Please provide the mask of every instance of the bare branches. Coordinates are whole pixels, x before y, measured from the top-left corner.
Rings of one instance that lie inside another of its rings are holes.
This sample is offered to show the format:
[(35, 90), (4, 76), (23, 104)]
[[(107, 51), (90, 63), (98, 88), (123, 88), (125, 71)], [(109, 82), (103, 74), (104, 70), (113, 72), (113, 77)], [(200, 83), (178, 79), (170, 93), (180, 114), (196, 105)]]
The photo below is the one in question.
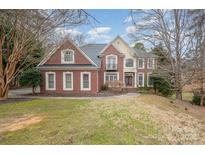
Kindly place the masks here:
[(178, 99), (181, 99), (181, 93), (183, 85), (188, 81), (185, 80), (190, 80), (191, 76), (188, 78), (183, 78), (183, 72), (190, 71), (187, 65), (189, 65), (186, 60), (185, 63), (186, 56), (190, 51), (193, 47), (193, 38), (190, 31), (189, 26), (189, 21), (188, 10), (132, 10), (133, 25), (135, 25), (137, 32), (132, 36), (136, 39), (140, 38), (141, 39), (147, 40), (153, 44), (157, 44), (162, 43), (165, 50), (164, 54), (167, 58), (170, 63), (170, 66), (162, 66), (160, 69), (168, 73), (173, 75), (174, 83), (175, 90), (177, 91)]
[[(23, 64), (22, 58), (25, 58), (39, 46), (43, 41), (46, 45), (48, 43), (44, 42), (52, 35), (56, 28), (61, 27), (71, 27), (87, 23), (89, 17), (87, 13), (83, 10), (0, 10), (0, 70), (0, 97), (8, 97), (6, 96), (1, 96), (8, 93), (4, 91), (8, 89), (9, 84), (14, 76), (20, 72), (20, 70), (24, 69)], [(22, 64), (18, 64), (21, 60)], [(3, 66), (3, 59), (5, 64)]]

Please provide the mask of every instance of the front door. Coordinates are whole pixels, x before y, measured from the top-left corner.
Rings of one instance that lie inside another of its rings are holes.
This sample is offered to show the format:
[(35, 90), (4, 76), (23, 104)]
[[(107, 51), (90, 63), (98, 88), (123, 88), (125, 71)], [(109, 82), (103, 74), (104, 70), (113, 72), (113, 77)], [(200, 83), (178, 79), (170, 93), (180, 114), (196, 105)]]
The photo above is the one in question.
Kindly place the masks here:
[(133, 76), (125, 76), (125, 82), (126, 86), (133, 86)]

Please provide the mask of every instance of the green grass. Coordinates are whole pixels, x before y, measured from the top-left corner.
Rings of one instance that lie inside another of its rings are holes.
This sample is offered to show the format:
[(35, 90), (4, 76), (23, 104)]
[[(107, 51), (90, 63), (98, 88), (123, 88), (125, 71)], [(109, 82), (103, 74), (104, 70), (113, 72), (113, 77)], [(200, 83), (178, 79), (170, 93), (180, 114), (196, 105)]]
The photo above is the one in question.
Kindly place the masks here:
[(117, 102), (95, 101), (92, 102), (88, 100), (31, 100), (33, 101), (15, 103), (3, 104), (0, 105), (0, 120), (7, 120), (21, 117), (24, 115), (30, 114), (44, 117), (44, 119), (39, 123), (31, 125), (29, 127), (13, 132), (5, 132), (0, 135), (0, 144), (161, 144), (166, 142), (156, 138), (156, 136), (160, 134), (159, 129), (151, 119), (149, 119), (149, 114), (140, 110), (138, 114), (142, 117), (138, 118), (135, 117), (135, 111), (131, 112), (132, 104), (126, 103), (122, 104)]
[[(183, 92), (182, 94), (182, 98), (184, 101), (188, 101), (191, 102), (192, 101), (193, 93), (191, 92)], [(171, 98), (174, 99), (176, 98), (176, 96), (174, 93)]]

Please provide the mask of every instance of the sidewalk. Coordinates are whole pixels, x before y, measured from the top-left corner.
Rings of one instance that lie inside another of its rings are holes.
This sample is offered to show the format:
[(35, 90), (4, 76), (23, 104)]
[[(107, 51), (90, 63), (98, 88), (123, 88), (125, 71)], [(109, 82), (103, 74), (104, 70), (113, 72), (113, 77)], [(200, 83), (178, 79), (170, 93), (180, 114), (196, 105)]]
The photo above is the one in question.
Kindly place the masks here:
[[(130, 97), (137, 96), (139, 96), (139, 93), (129, 93), (120, 95), (112, 96), (95, 97), (56, 97), (48, 96), (50, 97), (46, 96), (33, 96), (25, 95), (31, 93), (32, 91), (32, 89), (30, 88), (22, 88), (20, 89), (10, 90), (9, 93), (9, 98), (22, 98), (39, 99), (57, 99), (55, 100), (62, 99), (108, 99), (113, 98), (122, 99), (126, 99)], [(40, 90), (38, 87), (36, 90), (37, 94)]]

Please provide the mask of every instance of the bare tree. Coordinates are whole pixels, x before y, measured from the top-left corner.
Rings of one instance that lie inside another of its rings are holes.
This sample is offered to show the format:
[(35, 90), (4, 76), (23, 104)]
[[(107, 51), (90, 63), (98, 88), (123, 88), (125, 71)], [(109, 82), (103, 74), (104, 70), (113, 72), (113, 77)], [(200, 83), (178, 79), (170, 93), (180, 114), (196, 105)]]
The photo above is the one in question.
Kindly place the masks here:
[(53, 35), (51, 39), (54, 45), (56, 45), (61, 44), (64, 40), (69, 39), (73, 41), (76, 45), (81, 46), (85, 44), (86, 42), (85, 43), (86, 37), (86, 35), (79, 31), (72, 31), (72, 29), (66, 30), (68, 29), (60, 28), (60, 30), (58, 29)]
[(195, 77), (195, 80), (198, 80), (200, 85), (200, 97), (201, 95), (200, 105), (203, 106), (204, 99), (204, 95), (205, 73), (205, 10), (190, 10), (189, 13), (191, 17), (192, 21), (190, 28), (193, 32), (193, 34), (195, 41), (195, 46), (194, 55), (196, 58), (194, 59), (196, 59), (194, 64), (196, 65), (197, 69)]
[(85, 43), (86, 36), (87, 35), (85, 35), (81, 33), (82, 34), (78, 34), (73, 36), (72, 35), (68, 38), (72, 38), (70, 39), (72, 40), (79, 46), (81, 46), (85, 44), (86, 42)]
[(161, 66), (162, 71), (167, 72), (172, 75), (171, 81), (172, 80), (174, 84), (174, 89), (176, 92), (176, 99), (182, 100), (182, 89), (185, 84), (192, 79), (194, 72), (193, 73), (194, 68), (186, 59), (186, 54), (190, 52), (193, 48), (193, 39), (190, 34), (189, 26), (188, 24), (190, 20), (188, 16), (187, 10), (133, 10), (131, 11), (133, 22), (134, 27), (135, 26), (136, 30), (132, 37), (136, 40), (143, 40), (148, 42), (154, 46), (160, 42), (161, 42), (166, 52), (164, 53), (170, 64), (162, 67)]
[[(0, 100), (7, 99), (8, 97), (9, 84), (15, 76), (16, 76), (20, 73), (22, 69), (25, 69), (24, 64), (29, 57), (31, 52), (35, 49), (38, 44), (43, 42), (47, 40), (47, 39), (53, 32), (57, 27), (62, 27), (75, 26), (86, 23), (89, 17), (87, 13), (83, 10), (0, 10)], [(29, 68), (29, 65), (25, 66)]]

